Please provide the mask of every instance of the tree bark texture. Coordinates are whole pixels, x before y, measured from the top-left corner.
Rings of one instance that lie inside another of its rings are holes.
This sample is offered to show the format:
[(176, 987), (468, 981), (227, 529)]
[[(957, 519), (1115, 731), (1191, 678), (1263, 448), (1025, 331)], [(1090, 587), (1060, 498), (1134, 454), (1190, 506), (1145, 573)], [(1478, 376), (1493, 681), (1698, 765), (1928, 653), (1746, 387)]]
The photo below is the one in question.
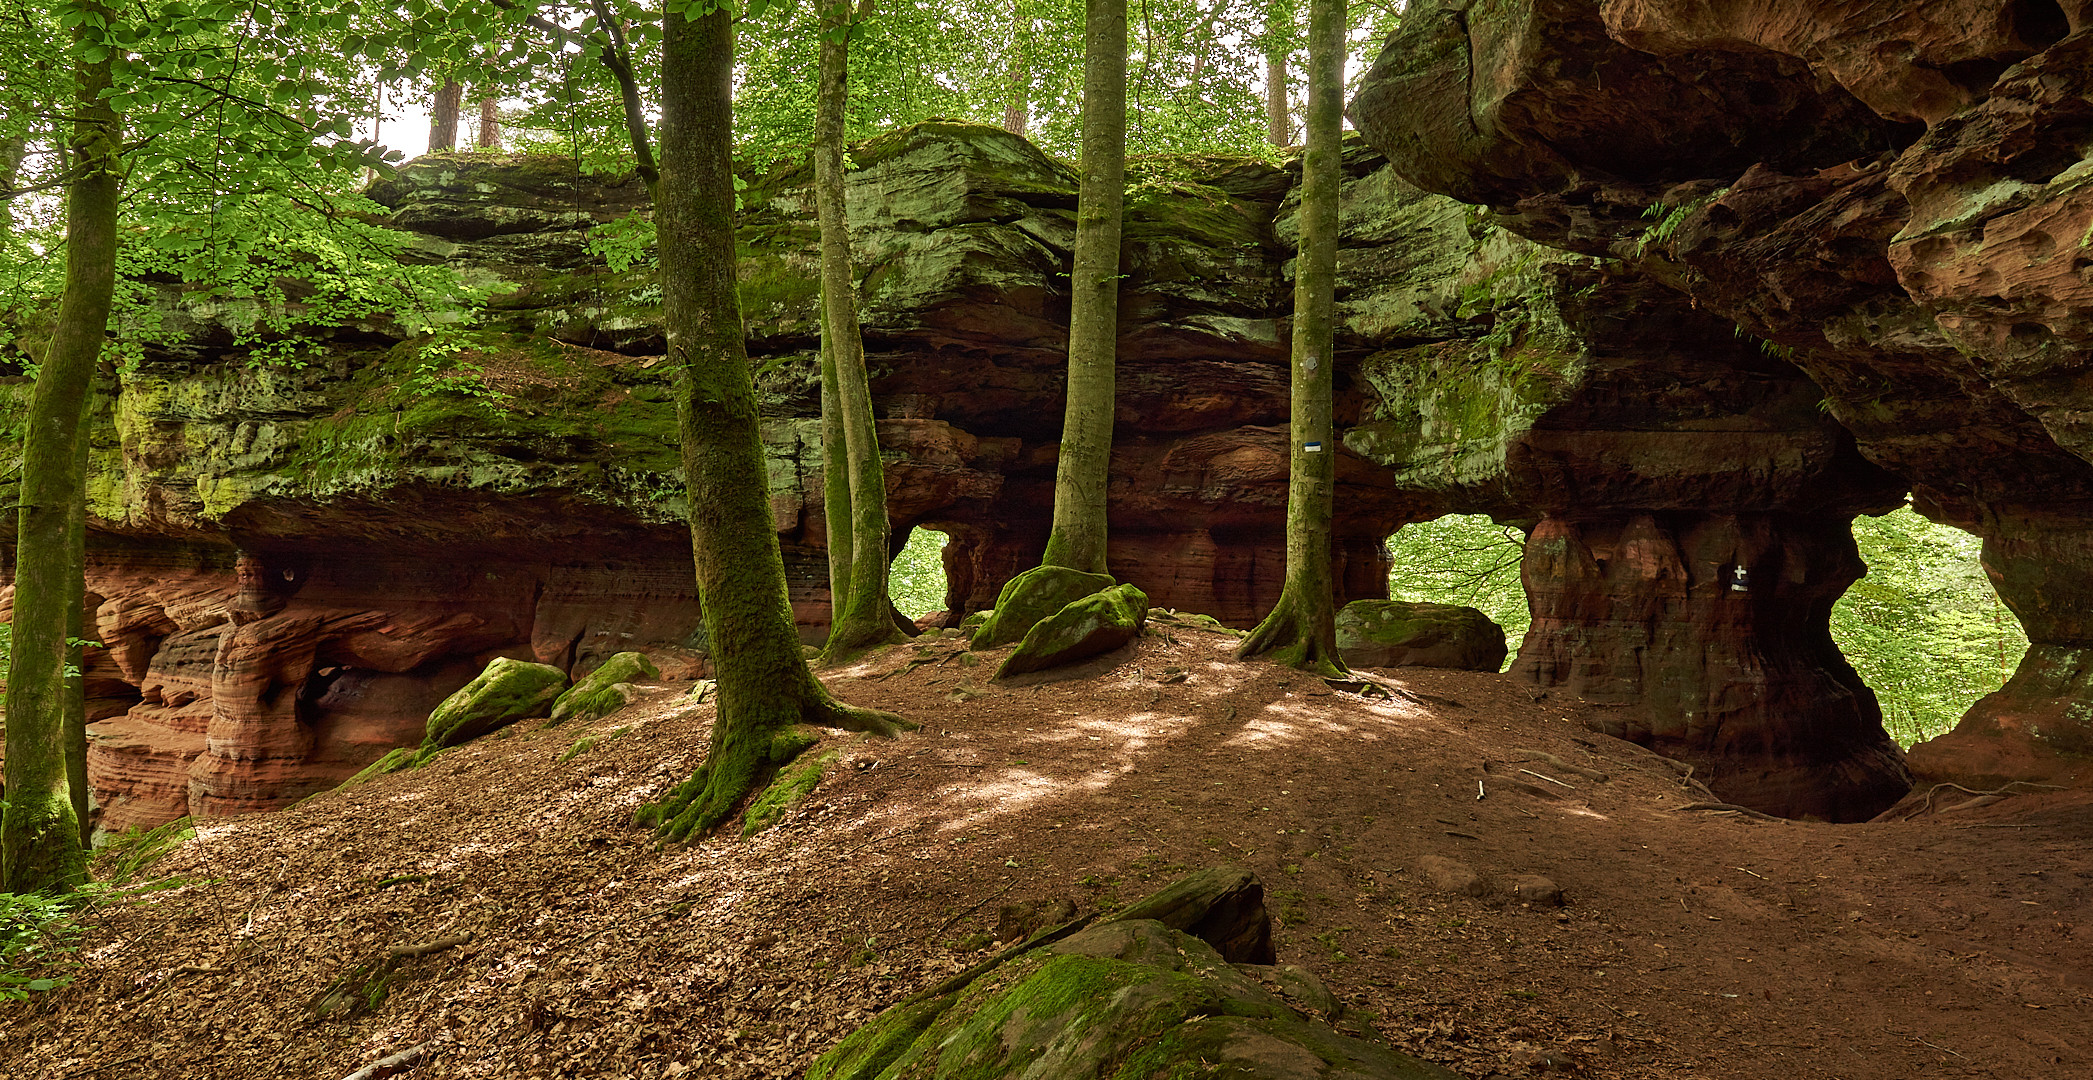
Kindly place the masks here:
[(475, 146), (479, 149), (501, 149), (501, 130), (499, 102), (496, 97), (490, 96), (479, 102), (479, 115), (477, 135)]
[(1273, 611), (1244, 639), (1237, 656), (1245, 658), (1265, 654), (1292, 667), (1334, 675), (1345, 671), (1334, 642), (1334, 591), (1331, 550), (1336, 445), (1333, 439), (1333, 319), (1339, 187), (1345, 0), (1310, 0), (1309, 81), (1299, 255), (1297, 259), (1292, 351), (1290, 472), (1287, 523), (1287, 565), (1281, 595)]
[(66, 281), (60, 308), (31, 398), (24, 452), (18, 523), (13, 642), (8, 674), (5, 780), (8, 804), (0, 823), (0, 891), (26, 892), (65, 887), (85, 877), (84, 825), (78, 813), (86, 792), (74, 792), (73, 761), (84, 763), (83, 705), (65, 701), (79, 693), (78, 677), (66, 677), (67, 662), (79, 656), (69, 639), (79, 626), (84, 575), (83, 552), (86, 423), (93, 375), (103, 346), (114, 291), (119, 185), (117, 116), (101, 95), (111, 84), (107, 61), (76, 68), (77, 113), (70, 141), (78, 175), (67, 187)]
[(1007, 96), (1003, 122), (1004, 130), (1023, 137), (1029, 125), (1029, 101), (1030, 79), (1027, 64), (1031, 36), (1028, 0), (1014, 0), (1011, 34), (1005, 78)]
[[(848, 0), (824, 0), (814, 136), (815, 203), (819, 230), (824, 381), (833, 374), (848, 481), (850, 551), (846, 593), (832, 593), (831, 631), (823, 657), (833, 663), (899, 638), (888, 599), (890, 525), (886, 508), (884, 471), (879, 452), (860, 325), (855, 306), (855, 281), (846, 208), (845, 119), (848, 96), (848, 37), (855, 24)], [(831, 428), (825, 411), (823, 424), (824, 438)], [(831, 404), (825, 381), (823, 403)], [(825, 445), (825, 464), (834, 462)]]
[(1086, 8), (1082, 156), (1071, 289), (1071, 320), (1065, 420), (1058, 461), (1052, 529), (1042, 563), (1094, 573), (1106, 573), (1108, 483), (1115, 409), (1115, 377), (1121, 224), (1124, 199), (1125, 96), (1128, 25), (1125, 0), (1089, 0)]
[(1275, 146), (1289, 146), (1293, 144), (1291, 107), (1288, 92), (1288, 58), (1292, 50), (1295, 13), (1294, 0), (1268, 0), (1265, 43), (1266, 63), (1266, 78), (1265, 89), (1268, 141)]
[(430, 152), (456, 150), (464, 90), (463, 84), (447, 78), (436, 92), (431, 106), (428, 148)]
[[(26, 140), (20, 137), (0, 138), (0, 191), (12, 190), (16, 185), (20, 167), (26, 153)], [(14, 231), (13, 196), (0, 196), (0, 237), (4, 237)]]
[(709, 756), (693, 778), (641, 812), (640, 820), (679, 840), (726, 821), (767, 773), (806, 746), (791, 730), (800, 723), (891, 733), (910, 725), (894, 715), (835, 702), (806, 666), (788, 606), (782, 559), (770, 515), (753, 382), (737, 298), (731, 146), (732, 27), (726, 9), (699, 16), (663, 20), (661, 175), (655, 197), (669, 357), (674, 374), (698, 588), (711, 644), (719, 697)]

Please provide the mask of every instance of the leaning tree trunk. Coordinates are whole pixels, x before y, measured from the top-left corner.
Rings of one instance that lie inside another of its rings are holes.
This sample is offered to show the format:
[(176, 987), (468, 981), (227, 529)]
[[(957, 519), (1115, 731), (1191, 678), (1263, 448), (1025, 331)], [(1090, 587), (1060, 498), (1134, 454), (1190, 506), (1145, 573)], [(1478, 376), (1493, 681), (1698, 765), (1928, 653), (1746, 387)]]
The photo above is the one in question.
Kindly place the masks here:
[(1125, 94), (1128, 29), (1125, 0), (1088, 0), (1085, 27), (1085, 71), (1081, 173), (1071, 288), (1071, 321), (1064, 429), (1059, 452), (1052, 527), (1042, 564), (1106, 574), (1107, 501), (1115, 403), (1115, 363), (1124, 165)]
[(447, 78), (437, 90), (432, 103), (430, 117), (430, 132), (427, 149), (431, 152), (456, 150), (464, 90), (463, 84)]
[[(831, 559), (842, 553), (847, 561), (846, 592), (833, 593), (838, 570), (832, 563), (831, 628), (823, 659), (834, 663), (899, 638), (888, 595), (890, 525), (886, 508), (884, 470), (879, 453), (861, 330), (855, 306), (854, 274), (846, 209), (844, 148), (849, 35), (855, 26), (848, 0), (834, 0), (823, 7), (813, 152), (816, 208), (820, 237), (820, 282), (822, 315), (824, 406), (837, 405), (849, 504), (848, 552), (838, 551), (833, 521), (830, 527)], [(825, 440), (825, 468), (834, 468), (837, 457)], [(826, 410), (823, 419), (824, 440), (832, 430)]]
[(78, 534), (84, 519), (86, 421), (92, 380), (105, 336), (113, 300), (119, 188), (117, 116), (102, 94), (111, 86), (107, 60), (76, 67), (77, 113), (72, 134), (72, 157), (78, 172), (67, 188), (66, 281), (59, 311), (31, 398), (23, 461), (18, 524), (12, 656), (8, 668), (5, 781), (8, 802), (0, 822), (0, 891), (27, 892), (68, 886), (85, 876), (81, 792), (75, 793), (72, 762), (78, 759), (84, 772), (84, 737), (77, 703), (69, 712), (65, 698), (78, 693), (78, 681), (67, 676), (68, 663), (79, 655), (68, 639), (79, 625), (84, 569)]
[(1335, 675), (1345, 670), (1334, 643), (1334, 598), (1331, 545), (1336, 448), (1333, 439), (1333, 315), (1338, 208), (1345, 0), (1310, 0), (1309, 79), (1299, 255), (1296, 266), (1291, 403), (1292, 407), (1286, 572), (1282, 593), (1272, 613), (1240, 644), (1239, 658), (1265, 654), (1292, 667)]
[(891, 714), (844, 705), (834, 700), (808, 670), (791, 617), (780, 550), (771, 523), (756, 401), (737, 298), (731, 144), (732, 29), (727, 10), (720, 8), (694, 19), (667, 18), (663, 30), (661, 168), (655, 198), (669, 359), (674, 375), (697, 580), (711, 645), (719, 698), (708, 757), (694, 777), (640, 812), (639, 820), (679, 840), (725, 822), (764, 776), (808, 745), (793, 725), (806, 723), (889, 734), (913, 725)]

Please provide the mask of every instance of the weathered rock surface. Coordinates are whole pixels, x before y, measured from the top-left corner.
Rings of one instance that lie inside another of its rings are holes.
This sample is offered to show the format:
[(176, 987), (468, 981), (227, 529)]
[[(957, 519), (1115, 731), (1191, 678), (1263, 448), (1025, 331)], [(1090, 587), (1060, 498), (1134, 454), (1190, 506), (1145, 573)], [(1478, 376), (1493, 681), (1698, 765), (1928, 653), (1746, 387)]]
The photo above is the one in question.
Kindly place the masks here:
[(1106, 653), (1126, 645), (1141, 633), (1150, 606), (1146, 595), (1130, 584), (1121, 584), (1075, 600), (1033, 626), (997, 669), (997, 679), (1060, 667)]
[(457, 746), (490, 733), (517, 720), (546, 715), (569, 683), (562, 669), (506, 657), (496, 657), (479, 676), (445, 700), (428, 715), (423, 746), (429, 749)]
[(1454, 605), (1386, 600), (1357, 600), (1346, 605), (1336, 614), (1336, 643), (1343, 661), (1350, 667), (1425, 666), (1496, 672), (1502, 668), (1507, 652), (1504, 631), (1479, 610)]
[(977, 649), (992, 648), (1020, 640), (1037, 624), (1078, 599), (1112, 587), (1116, 582), (1108, 575), (1088, 573), (1058, 566), (1039, 566), (1016, 575), (1004, 585), (991, 609), (971, 638), (971, 647)]
[(1313, 974), (1299, 968), (1230, 963), (1206, 940), (1151, 919), (1122, 917), (1031, 948), (880, 1015), (814, 1062), (807, 1080), (859, 1080), (946, 1077), (1053, 1077), (1057, 1080), (1140, 1080), (1193, 1070), (1269, 1080), (1321, 1080), (1334, 1076), (1392, 1080), (1454, 1080), (1456, 1074), (1396, 1052), (1338, 1002)]
[(623, 652), (614, 655), (560, 693), (549, 711), (549, 719), (556, 724), (575, 719), (586, 720), (604, 716), (627, 704), (631, 684), (643, 681), (659, 681), (662, 677), (661, 670), (642, 652)]
[[(1920, 5), (1868, 0), (1719, 4), (1696, 0), (1521, 0), (1485, 6), (1448, 1), (1417, 6), (1364, 82), (1351, 115), (1409, 181), (1489, 208), (1492, 220), (1554, 248), (1613, 257), (1756, 337), (1810, 378), (1860, 456), (1894, 475), (1923, 513), (1985, 536), (1987, 566), (2035, 643), (2009, 687), (1977, 704), (1956, 736), (1913, 750), (1911, 768), (1932, 778), (2018, 773), (2089, 776), (2075, 750), (2091, 741), (2078, 620), (2053, 616), (2093, 605), (2093, 556), (2080, 544), (2093, 522), (2093, 471), (2084, 434), (2093, 396), (2084, 358), (2093, 333), (2093, 299), (2081, 243), (2093, 221), (2085, 136), (2093, 127), (2093, 45), (2086, 4), (1966, 0)], [(1787, 643), (1754, 631), (1731, 654), (1766, 670), (1709, 699), (1724, 713), (1759, 684), (1768, 702), (1830, 692), (1833, 714), (1872, 711), (1847, 684), (1813, 630)], [(1844, 573), (1836, 518), (1867, 500), (1835, 495), (1817, 507), (1708, 501), (1698, 509), (1783, 515), (1765, 526), (1811, 572)], [(1816, 751), (1764, 778), (1777, 791), (1815, 768), (1861, 769), (1853, 795), (1893, 788), (1894, 770), (1820, 714), (1804, 724), (1746, 737), (1775, 759), (1806, 743), (1854, 746), (1844, 763)], [(1516, 670), (1542, 680), (1612, 679), (1631, 666), (1617, 647), (1586, 676), (1537, 652)], [(1572, 532), (1629, 530), (1634, 519), (1570, 507), (1550, 508)], [(1679, 539), (1726, 525), (1654, 515), (1658, 530)], [(1632, 593), (1618, 597), (1625, 624), (1657, 609)], [(1761, 767), (1703, 740), (1702, 760)], [(1714, 586), (1685, 558), (1687, 594)], [(1807, 579), (1780, 603), (1815, 603)], [(1663, 622), (1715, 619), (1674, 606)], [(1717, 721), (1695, 718), (1696, 725), (1718, 742)]]

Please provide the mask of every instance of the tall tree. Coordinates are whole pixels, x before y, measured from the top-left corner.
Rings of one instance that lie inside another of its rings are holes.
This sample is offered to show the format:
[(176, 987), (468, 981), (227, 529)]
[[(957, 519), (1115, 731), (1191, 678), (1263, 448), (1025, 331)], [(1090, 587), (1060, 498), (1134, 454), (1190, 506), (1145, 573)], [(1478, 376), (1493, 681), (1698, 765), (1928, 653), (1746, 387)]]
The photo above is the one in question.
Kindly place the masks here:
[(446, 78), (436, 90), (431, 104), (428, 149), (431, 152), (456, 150), (463, 101), (464, 85), (455, 79)]
[(1059, 451), (1052, 528), (1042, 563), (1095, 573), (1107, 573), (1107, 501), (1115, 403), (1116, 352), (1121, 226), (1124, 196), (1126, 56), (1129, 29), (1125, 0), (1088, 0), (1086, 8), (1082, 148), (1075, 243), (1071, 281), (1071, 321), (1064, 429)]
[(1030, 116), (1030, 40), (1032, 36), (1029, 0), (1011, 0), (1010, 35), (1005, 58), (1006, 101), (1002, 124), (1005, 130), (1021, 136), (1026, 133)]
[[(863, 0), (855, 16), (848, 0), (823, 0), (820, 70), (814, 147), (815, 198), (820, 240), (820, 265), (825, 493), (831, 571), (831, 628), (823, 658), (832, 663), (899, 638), (888, 590), (891, 527), (886, 510), (884, 470), (879, 451), (860, 324), (856, 310), (855, 281), (846, 208), (845, 120), (848, 97), (848, 64), (851, 35), (869, 12), (871, 0)], [(839, 535), (838, 513), (848, 525)], [(839, 472), (847, 483), (834, 483)]]
[(486, 90), (487, 95), (479, 102), (478, 123), (475, 144), (476, 149), (500, 149), (502, 144), (499, 98), (496, 91)]
[(1265, 94), (1267, 139), (1272, 146), (1289, 146), (1293, 144), (1291, 107), (1288, 89), (1288, 62), (1293, 49), (1296, 30), (1296, 0), (1266, 0), (1266, 24), (1262, 41), (1265, 58)]
[(697, 774), (639, 816), (676, 839), (712, 829), (728, 819), (765, 774), (803, 750), (812, 740), (794, 729), (800, 723), (889, 734), (914, 726), (892, 714), (845, 705), (832, 697), (807, 668), (789, 610), (782, 559), (769, 511), (754, 389), (737, 295), (731, 144), (733, 33), (727, 10), (720, 8), (664, 19), (662, 28), (661, 171), (655, 198), (669, 358), (677, 385), (678, 414), (698, 583), (720, 696), (709, 752)]
[(1336, 676), (1345, 670), (1334, 641), (1334, 586), (1331, 545), (1336, 448), (1333, 438), (1333, 318), (1338, 210), (1343, 67), (1345, 56), (1345, 0), (1309, 0), (1309, 86), (1292, 347), (1290, 453), (1286, 572), (1281, 595), (1273, 611), (1242, 641), (1237, 656), (1245, 658), (1266, 654), (1289, 666)]
[(7, 802), (0, 820), (0, 890), (20, 893), (67, 887), (84, 877), (84, 731), (79, 729), (83, 706), (66, 698), (79, 695), (77, 638), (84, 573), (82, 543), (88, 406), (94, 370), (101, 354), (113, 301), (118, 222), (120, 126), (110, 100), (112, 50), (98, 42), (109, 11), (97, 2), (76, 9), (97, 18), (74, 22), (76, 100), (68, 154), (74, 171), (66, 189), (66, 270), (64, 294), (31, 397), (25, 441), (18, 522), (13, 643), (8, 667), (6, 784)]

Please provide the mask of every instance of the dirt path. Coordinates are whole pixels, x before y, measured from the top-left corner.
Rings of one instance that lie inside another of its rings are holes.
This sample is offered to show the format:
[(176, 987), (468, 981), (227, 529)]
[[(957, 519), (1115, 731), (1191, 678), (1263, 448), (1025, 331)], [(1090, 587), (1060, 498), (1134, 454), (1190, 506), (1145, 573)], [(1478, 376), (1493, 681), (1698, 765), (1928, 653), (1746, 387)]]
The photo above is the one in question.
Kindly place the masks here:
[[(891, 742), (835, 738), (832, 773), (773, 833), (660, 851), (627, 824), (632, 808), (693, 768), (712, 714), (671, 687), (593, 726), (521, 730), (451, 752), (430, 766), (276, 814), (211, 825), (158, 868), (191, 881), (96, 920), (76, 983), (5, 1014), (0, 1074), (17, 1078), (340, 1077), (391, 1052), (436, 1039), (444, 1049), (411, 1077), (787, 1077), (877, 1009), (978, 958), (1003, 903), (1065, 896), (1085, 911), (1138, 899), (1188, 868), (1238, 861), (1267, 882), (1281, 961), (1309, 966), (1405, 1049), (1478, 1078), (1557, 1072), (1600, 1078), (2078, 1078), (2093, 1075), (2093, 804), (2084, 796), (2038, 794), (1904, 823), (1832, 826), (1673, 810), (1697, 797), (1656, 757), (1583, 728), (1584, 707), (1530, 694), (1497, 676), (1409, 669), (1387, 673), (1407, 694), (1372, 701), (1291, 672), (1228, 661), (1231, 637), (1176, 628), (1060, 682), (1000, 688), (947, 642), (894, 650), (833, 679), (842, 696), (921, 719), (925, 730)], [(1459, 860), (1485, 876), (1547, 875), (1567, 894), (1563, 909), (1434, 892), (1416, 868), (1426, 854)], [(371, 1012), (317, 1021), (312, 1005), (358, 967), (390, 970), (385, 1001)], [(387, 961), (388, 951), (469, 936), (470, 941)], [(561, 763), (579, 736), (601, 744)]]

